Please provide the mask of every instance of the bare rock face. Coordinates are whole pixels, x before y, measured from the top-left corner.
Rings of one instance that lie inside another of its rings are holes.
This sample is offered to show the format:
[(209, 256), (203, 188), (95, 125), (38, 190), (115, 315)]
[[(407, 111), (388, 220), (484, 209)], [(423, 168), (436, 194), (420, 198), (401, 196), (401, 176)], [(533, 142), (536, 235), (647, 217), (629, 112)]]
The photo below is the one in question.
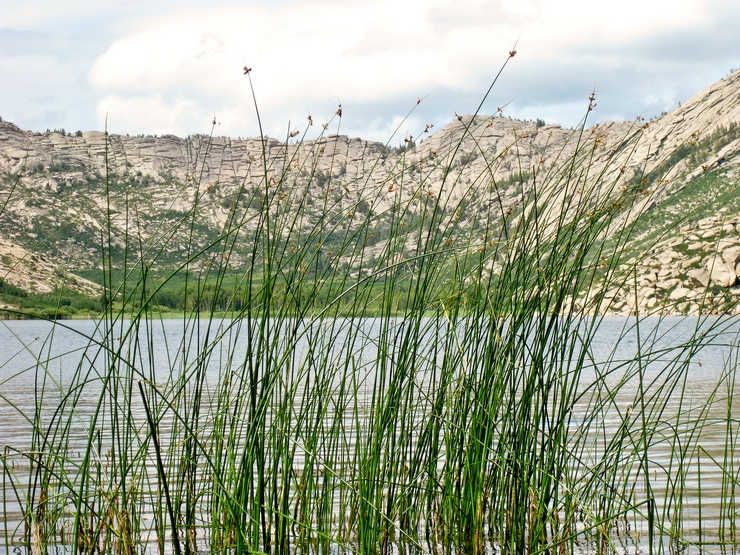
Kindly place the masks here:
[[(739, 261), (740, 263), (740, 245), (738, 245), (733, 242), (730, 246), (721, 250), (721, 257), (723, 262), (729, 266), (735, 267)], [(721, 243), (718, 246), (718, 251), (723, 246)]]
[(669, 250), (662, 253), (657, 259), (658, 263), (662, 266), (670, 266), (674, 260), (680, 258), (680, 255), (676, 252), (672, 250)]
[(732, 287), (737, 282), (737, 277), (735, 269), (735, 265), (730, 265), (723, 263), (719, 257), (713, 259), (709, 259), (705, 265), (710, 278), (710, 281), (724, 288)]
[(710, 280), (710, 275), (708, 271), (702, 268), (697, 269), (692, 269), (688, 270), (687, 275), (689, 284), (695, 287), (708, 287)]
[(680, 286), (673, 289), (669, 295), (670, 299), (675, 301), (677, 300), (681, 300), (687, 297), (691, 291), (690, 289)]
[(52, 291), (55, 286), (68, 286), (91, 296), (99, 294), (101, 289), (97, 284), (68, 272), (46, 260), (42, 255), (30, 252), (21, 246), (0, 238), (0, 277), (18, 287), (27, 291), (39, 293), (46, 293)]

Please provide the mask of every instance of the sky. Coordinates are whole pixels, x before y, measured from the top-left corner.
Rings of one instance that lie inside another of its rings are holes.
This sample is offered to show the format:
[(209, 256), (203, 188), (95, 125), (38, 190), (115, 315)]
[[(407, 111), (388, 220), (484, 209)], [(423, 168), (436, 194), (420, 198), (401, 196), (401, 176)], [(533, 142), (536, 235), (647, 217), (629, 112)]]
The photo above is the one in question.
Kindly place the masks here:
[(519, 119), (540, 119), (572, 128), (587, 114), (588, 96), (595, 90), (597, 106), (588, 116), (590, 122), (649, 118), (671, 110), (740, 65), (740, 3), (736, 0), (621, 0), (617, 3), (579, 0), (251, 0), (238, 2), (213, 0), (0, 0), (0, 117), (25, 129), (107, 130), (122, 134), (213, 134), (246, 138), (263, 133), (283, 140), (297, 130), (297, 137), (315, 138), (327, 122), (329, 132), (396, 144), (430, 124), (438, 128), (460, 114), (497, 112)]

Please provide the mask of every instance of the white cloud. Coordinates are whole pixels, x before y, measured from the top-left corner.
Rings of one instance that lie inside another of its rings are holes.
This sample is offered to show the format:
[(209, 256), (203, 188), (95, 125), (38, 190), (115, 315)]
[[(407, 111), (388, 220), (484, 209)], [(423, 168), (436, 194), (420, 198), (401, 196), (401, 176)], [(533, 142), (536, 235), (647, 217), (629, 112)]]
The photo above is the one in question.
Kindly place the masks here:
[(63, 2), (56, 0), (37, 0), (21, 2), (14, 0), (0, 0), (0, 10), (3, 14), (3, 27), (26, 30), (32, 28), (36, 28), (41, 25), (57, 22), (61, 19), (73, 19), (84, 13), (90, 13), (101, 7), (100, 3), (95, 0), (71, 0)]
[(143, 118), (147, 119), (147, 133), (187, 135), (191, 117), (200, 115), (205, 120), (208, 115), (203, 113), (194, 102), (183, 99), (165, 100), (161, 95), (133, 96), (124, 97), (116, 95), (108, 95), (99, 101), (96, 111), (98, 121), (102, 122), (101, 129), (107, 126), (111, 131), (135, 129), (140, 123)]
[[(491, 37), (480, 37), (470, 42), (460, 31), (441, 32), (436, 24), (428, 18), (430, 4), (410, 3), (400, 5), (380, 0), (370, 4), (296, 4), (275, 10), (251, 6), (232, 6), (211, 10), (188, 10), (150, 22), (144, 29), (115, 41), (95, 63), (90, 73), (91, 82), (102, 92), (158, 98), (176, 93), (201, 105), (206, 102), (213, 109), (251, 105), (246, 79), (241, 70), (242, 64), (251, 67), (260, 107), (268, 114), (291, 113), (298, 106), (304, 119), (307, 111), (333, 97), (354, 105), (403, 94), (409, 98), (427, 93), (434, 87), (469, 81), (479, 63), (490, 64), (496, 41)], [(499, 46), (498, 60), (505, 58), (506, 46)], [(146, 126), (147, 114), (141, 114), (141, 125)]]
[[(288, 118), (301, 118), (333, 97), (358, 106), (384, 99), (419, 96), (447, 86), (469, 91), (479, 87), (493, 75), (520, 34), (518, 66), (576, 56), (596, 58), (584, 63), (609, 67), (619, 63), (619, 48), (641, 37), (685, 27), (707, 19), (706, 3), (700, 0), (668, 1), (625, 0), (617, 4), (575, 0), (566, 3), (547, 0), (465, 0), (341, 2), (328, 0), (313, 2), (296, 2), (275, 8), (252, 5), (231, 5), (208, 9), (185, 9), (139, 23), (139, 30), (117, 40), (96, 61), (90, 73), (91, 82), (103, 93), (140, 99), (149, 98), (152, 105), (161, 105), (162, 111), (155, 119), (163, 126), (168, 113), (177, 128), (187, 127), (188, 115), (178, 108), (184, 98), (193, 105), (191, 126), (208, 112), (248, 114), (251, 100), (241, 65), (251, 66), (259, 104), (268, 119), (279, 118), (275, 128), (283, 128)], [(123, 119), (145, 131), (152, 125), (148, 113), (129, 114)], [(377, 122), (377, 116), (366, 115), (364, 120)], [(384, 114), (387, 122), (400, 114)], [(378, 130), (391, 124), (372, 126)]]
[[(484, 111), (510, 101), (511, 116), (530, 117), (537, 110), (570, 125), (595, 83), (600, 101), (596, 112), (630, 119), (639, 112), (664, 110), (740, 64), (740, 46), (735, 39), (740, 13), (735, 0), (623, 0), (616, 4), (587, 0), (251, 0), (237, 4), (224, 0), (130, 0), (125, 3), (112, 0), (72, 0), (62, 3), (43, 0), (21, 3), (0, 0), (5, 24), (16, 30), (29, 29), (57, 42), (50, 55), (67, 74), (49, 73), (47, 61), (32, 59), (20, 69), (32, 46), (44, 46), (30, 35), (7, 33), (0, 37), (0, 65), (11, 70), (6, 76), (14, 91), (3, 96), (5, 115), (24, 112), (27, 98), (40, 97), (53, 89), (61, 104), (78, 97), (80, 106), (65, 111), (76, 118), (94, 105), (97, 122), (68, 122), (66, 127), (101, 127), (110, 105), (114, 131), (135, 133), (164, 132), (190, 133), (207, 131), (214, 113), (222, 123), (217, 133), (240, 135), (256, 134), (256, 120), (248, 82), (240, 67), (249, 65), (267, 133), (284, 137), (289, 121), (303, 125), (309, 112), (317, 123), (332, 118), (338, 101), (345, 106), (342, 130), (369, 138), (386, 139), (395, 118), (404, 116), (419, 96), (430, 95), (415, 113), (419, 121), (441, 123), (474, 108), (516, 40), (518, 54), (510, 63)], [(29, 75), (49, 75), (44, 86)], [(44, 116), (40, 110), (26, 121), (39, 121)], [(87, 83), (72, 75), (71, 69), (86, 76)]]

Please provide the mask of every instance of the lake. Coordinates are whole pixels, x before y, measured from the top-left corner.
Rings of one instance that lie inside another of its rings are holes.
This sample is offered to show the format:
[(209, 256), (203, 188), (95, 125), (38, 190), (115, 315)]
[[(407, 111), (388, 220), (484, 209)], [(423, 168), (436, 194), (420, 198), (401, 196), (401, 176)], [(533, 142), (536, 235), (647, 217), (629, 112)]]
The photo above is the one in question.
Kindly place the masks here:
[[(0, 323), (0, 450), (3, 455), (3, 525), (0, 529), (0, 550), (9, 553), (39, 544), (65, 553), (75, 532), (81, 548), (121, 551), (123, 531), (135, 526), (136, 550), (171, 552), (171, 501), (183, 543), (205, 551), (242, 525), (259, 537), (258, 547), (302, 546), (306, 551), (341, 550), (340, 545), (363, 547), (363, 541), (390, 542), (394, 551), (407, 542), (424, 552), (448, 546), (452, 506), (467, 514), (468, 487), (485, 491), (480, 501), (484, 548), (495, 552), (503, 541), (561, 545), (578, 552), (648, 552), (651, 543), (661, 551), (737, 553), (740, 465), (737, 385), (738, 321), (711, 317), (629, 319), (604, 317), (591, 332), (591, 319), (555, 324), (555, 334), (544, 324), (386, 319), (295, 321), (172, 320), (115, 321), (5, 321)], [(529, 504), (527, 529), (518, 530), (506, 517), (507, 494), (514, 512), (520, 499)], [(373, 522), (379, 531), (386, 520), (397, 533), (386, 540), (366, 523)], [(245, 518), (222, 509), (239, 498)], [(76, 506), (85, 506), (86, 521), (75, 528)], [(522, 492), (508, 490), (514, 480), (527, 480)], [(484, 445), (482, 459), (471, 459), (474, 447)], [(489, 377), (480, 367), (500, 369)], [(28, 506), (35, 517), (23, 521)], [(544, 523), (537, 537), (534, 522)]]

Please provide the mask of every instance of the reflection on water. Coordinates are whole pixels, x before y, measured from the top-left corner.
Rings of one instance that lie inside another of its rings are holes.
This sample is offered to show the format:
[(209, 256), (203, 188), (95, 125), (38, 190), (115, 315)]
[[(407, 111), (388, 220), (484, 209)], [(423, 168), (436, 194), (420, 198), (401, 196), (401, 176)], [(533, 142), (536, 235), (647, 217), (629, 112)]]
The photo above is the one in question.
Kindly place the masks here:
[[(580, 396), (570, 415), (569, 431), (574, 465), (571, 483), (589, 480), (587, 474), (615, 455), (632, 503), (637, 508), (610, 522), (608, 551), (631, 552), (647, 551), (650, 509), (672, 528), (657, 531), (667, 537), (681, 537), (681, 543), (665, 543), (678, 551), (725, 551), (716, 544), (736, 541), (739, 503), (740, 454), (731, 440), (740, 433), (736, 413), (739, 408), (735, 390), (737, 322), (671, 318), (643, 321), (637, 330), (630, 319), (605, 318), (585, 354), (587, 361), (579, 383)], [(167, 406), (179, 401), (162, 393), (174, 387), (217, 403), (220, 388), (250, 370), (252, 346), (241, 322), (148, 321), (138, 330), (124, 321), (107, 330), (103, 323), (86, 320), (54, 324), (43, 321), (7, 321), (0, 324), (0, 449), (4, 455), (2, 544), (13, 545), (29, 534), (21, 515), (38, 476), (29, 472), (29, 458), (18, 453), (55, 451), (65, 453), (71, 463), (59, 470), (58, 481), (50, 489), (63, 495), (65, 485), (80, 487), (75, 468), (88, 463), (90, 444), (96, 466), (87, 466), (104, 483), (105, 462), (117, 445), (104, 434), (107, 427), (125, 420), (130, 434), (146, 437), (150, 428), (137, 386), (140, 382), (151, 393), (150, 402), (159, 403), (157, 426), (163, 442), (178, 425)], [(352, 359), (354, 401), (328, 402), (326, 411), (345, 410), (347, 454), (357, 439), (353, 421), (365, 419), (391, 353), (378, 350), (380, 334), (398, 333), (374, 319), (352, 322), (336, 320), (270, 331), (282, 359), (271, 363), (286, 370), (278, 385), (308, 404), (308, 382), (323, 378), (329, 385), (327, 391), (337, 391), (341, 381), (331, 376), (332, 361)], [(434, 339), (425, 350), (426, 364), (417, 376), (418, 414), (410, 416), (411, 429), (432, 406), (423, 397), (437, 386), (436, 367), (444, 363), (444, 355)], [(649, 449), (645, 438), (630, 444), (630, 434), (622, 429), (632, 413), (646, 414), (651, 424)], [(585, 532), (573, 545), (585, 551), (599, 550), (597, 529), (583, 525)], [(140, 486), (158, 482), (153, 453), (148, 451), (147, 476), (136, 478)], [(690, 338), (696, 329), (712, 331), (701, 348), (694, 342), (681, 349), (674, 348)], [(141, 513), (141, 529), (154, 528), (161, 514)], [(295, 449), (294, 470), (305, 463), (303, 451)], [(69, 517), (55, 534), (70, 534)], [(224, 414), (215, 412), (202, 419), (211, 423)], [(161, 502), (161, 493), (151, 492), (151, 505)], [(296, 368), (314, 368), (317, 374), (296, 372)], [(663, 492), (681, 491), (680, 495), (666, 498)], [(267, 409), (266, 423), (276, 417)], [(155, 531), (151, 532), (152, 550), (156, 545)], [(111, 375), (125, 376), (124, 380), (111, 380)], [(73, 417), (60, 419), (61, 410)], [(346, 465), (357, 464), (349, 456)]]

